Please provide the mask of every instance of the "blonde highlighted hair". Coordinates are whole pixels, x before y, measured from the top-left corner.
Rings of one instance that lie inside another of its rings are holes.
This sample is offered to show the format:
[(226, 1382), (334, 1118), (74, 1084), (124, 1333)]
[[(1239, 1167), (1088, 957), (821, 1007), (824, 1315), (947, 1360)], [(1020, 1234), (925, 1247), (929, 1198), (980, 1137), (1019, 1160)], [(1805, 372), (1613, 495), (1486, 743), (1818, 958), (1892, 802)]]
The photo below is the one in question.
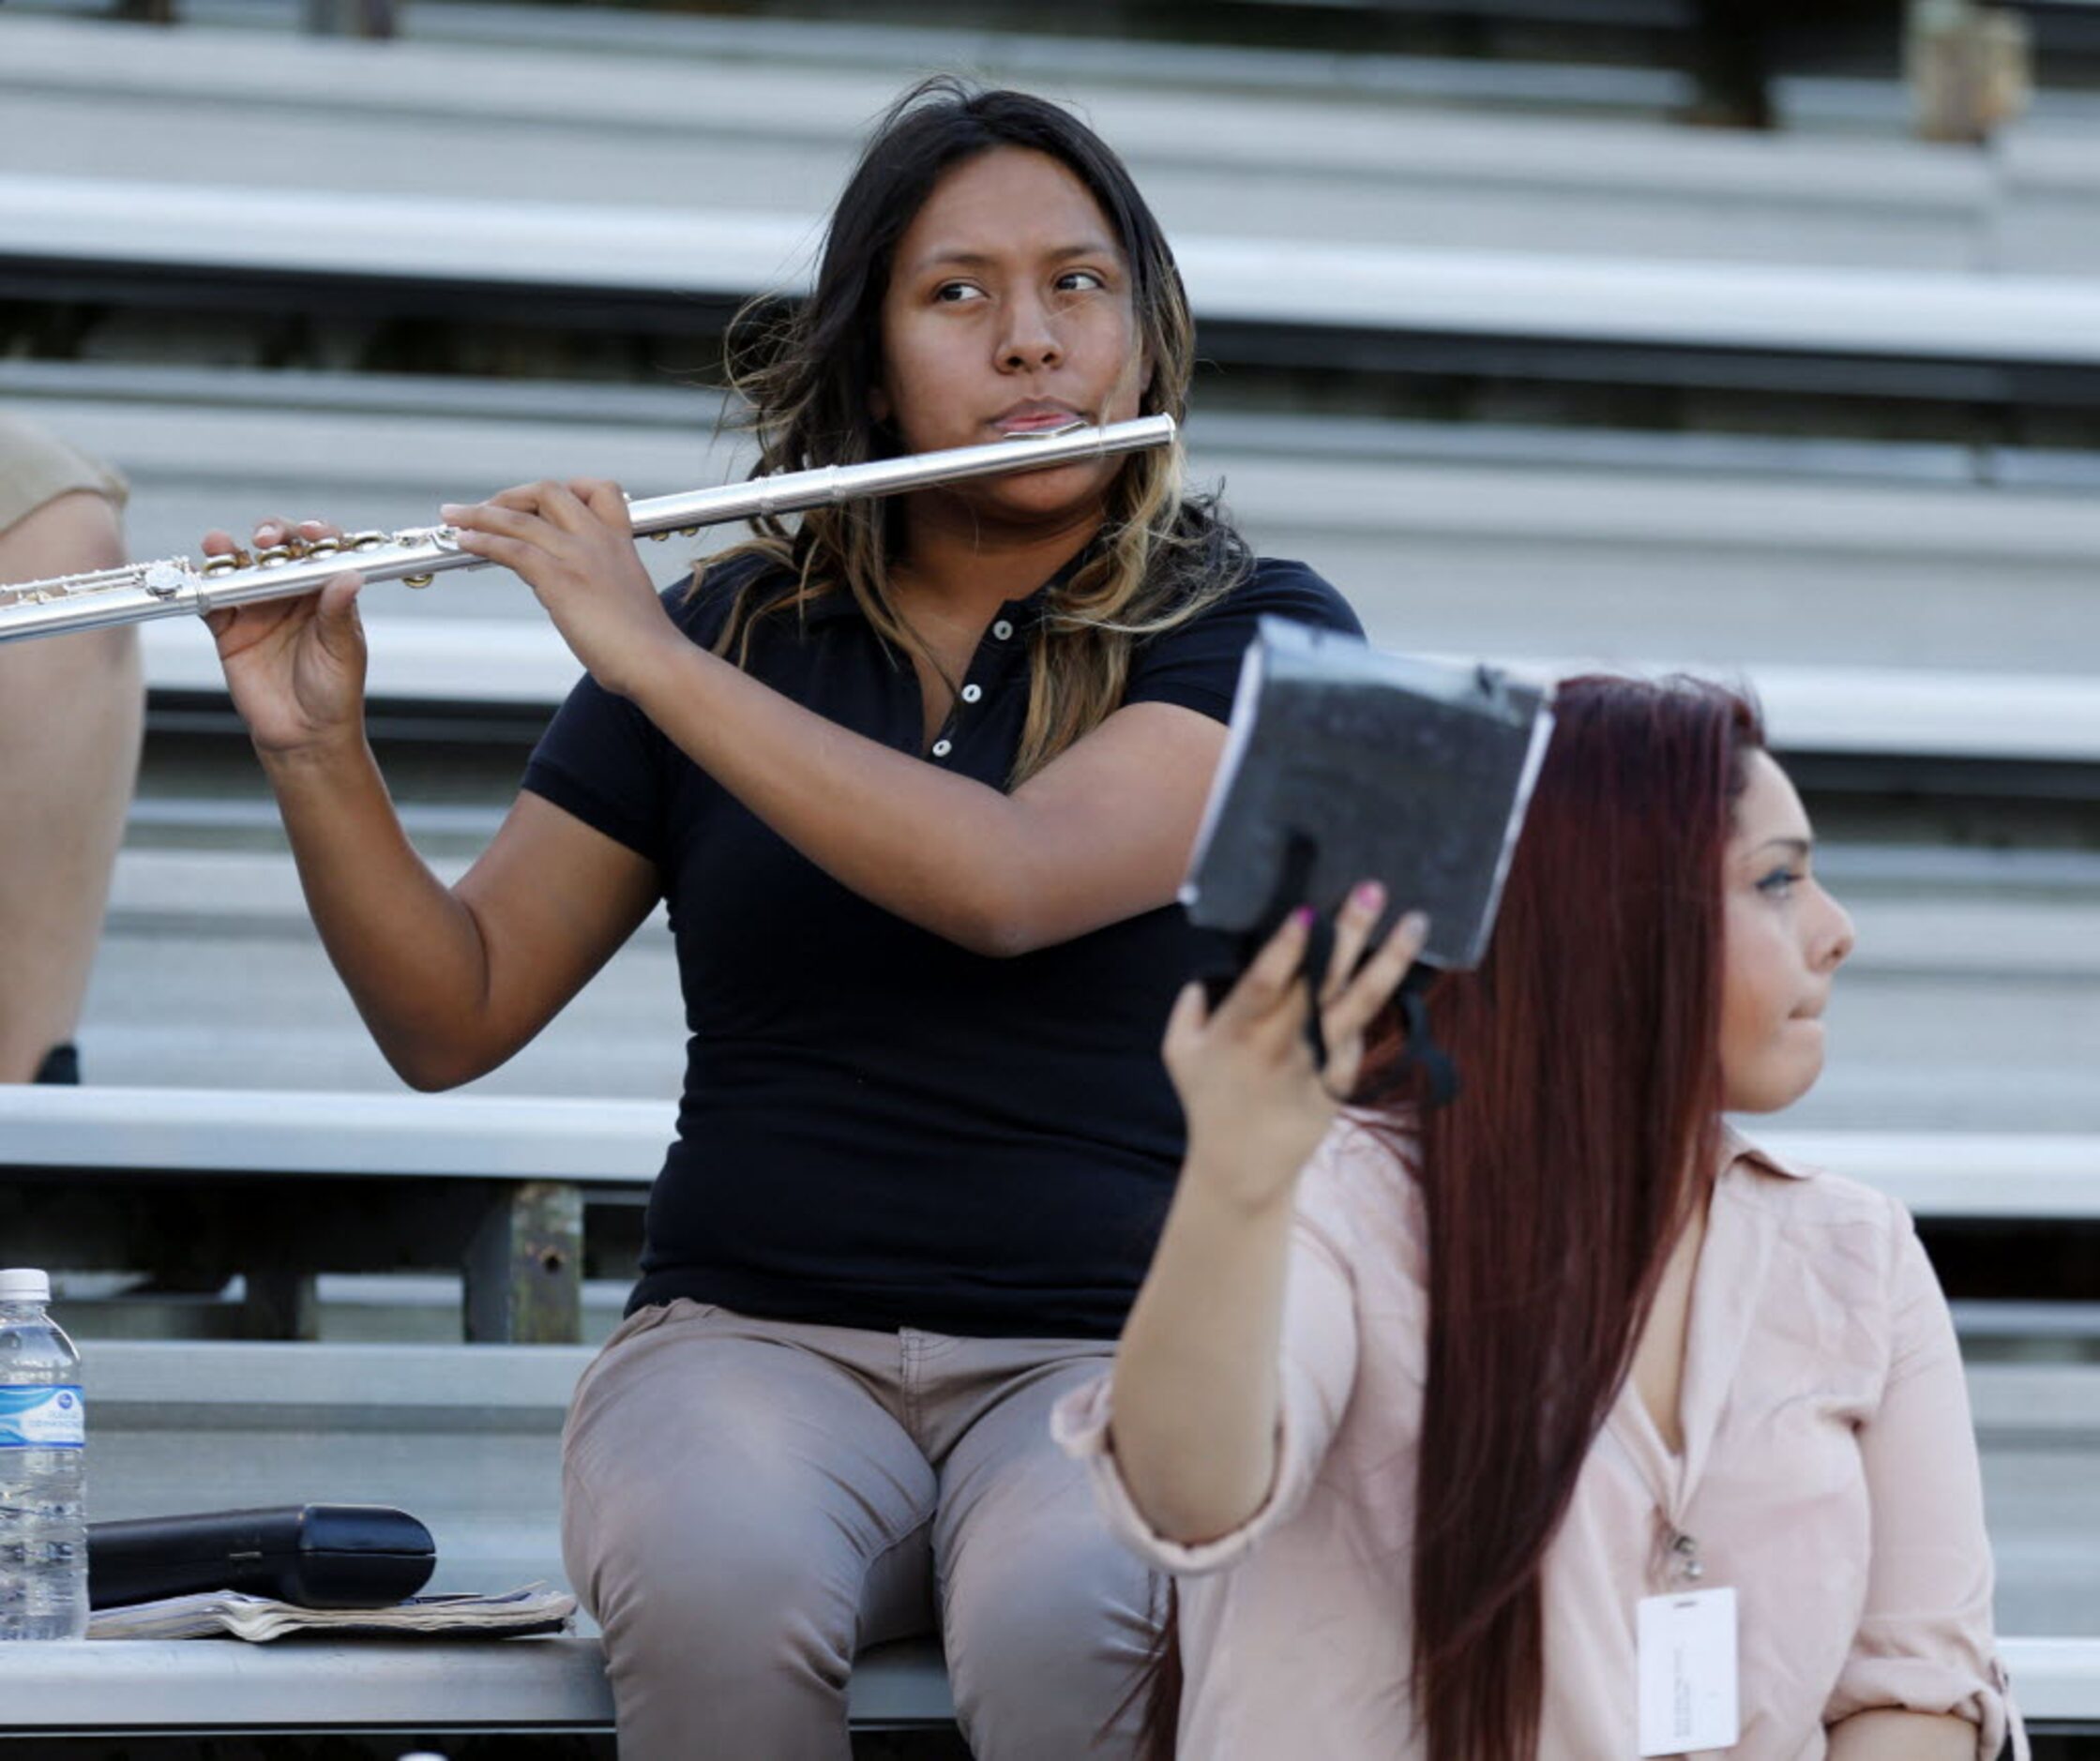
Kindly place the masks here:
[[(1093, 131), (1064, 109), (1021, 92), (975, 89), (944, 75), (907, 91), (876, 128), (835, 211), (812, 293), (785, 315), (763, 301), (748, 306), (730, 328), (731, 385), (745, 399), (761, 453), (753, 476), (892, 456), (898, 449), (871, 414), (871, 393), (881, 384), (880, 312), (898, 243), (943, 175), (959, 163), (1001, 145), (1044, 152), (1074, 173), (1098, 203), (1129, 263), (1140, 349), (1152, 369), (1140, 411), (1183, 416), (1194, 356), (1193, 325), (1181, 278), (1163, 234), (1120, 160)], [(1244, 579), (1251, 559), (1213, 499), (1189, 494), (1180, 443), (1126, 458), (1110, 485), (1105, 520), (1072, 569), (1052, 589), (1030, 641), (1029, 710), (1008, 785), (1017, 787), (1105, 719), (1122, 701), (1137, 644), (1194, 618)], [(864, 501), (803, 513), (791, 529), (778, 518), (754, 522), (754, 537), (715, 560), (757, 556), (770, 564), (738, 593), (715, 650), (746, 666), (756, 628), (835, 593), (849, 592), (872, 627), (898, 650), (931, 656), (897, 611), (888, 582), (899, 511), (894, 503)]]

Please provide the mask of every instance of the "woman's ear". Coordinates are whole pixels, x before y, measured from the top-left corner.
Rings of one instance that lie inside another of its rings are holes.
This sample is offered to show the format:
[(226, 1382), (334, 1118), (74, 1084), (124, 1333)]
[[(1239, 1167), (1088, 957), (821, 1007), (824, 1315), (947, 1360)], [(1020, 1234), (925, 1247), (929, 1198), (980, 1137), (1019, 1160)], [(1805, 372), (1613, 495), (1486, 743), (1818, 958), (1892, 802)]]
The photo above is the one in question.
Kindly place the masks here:
[(886, 426), (891, 420), (893, 414), (893, 406), (887, 391), (878, 383), (869, 390), (867, 400), (868, 414), (878, 427)]

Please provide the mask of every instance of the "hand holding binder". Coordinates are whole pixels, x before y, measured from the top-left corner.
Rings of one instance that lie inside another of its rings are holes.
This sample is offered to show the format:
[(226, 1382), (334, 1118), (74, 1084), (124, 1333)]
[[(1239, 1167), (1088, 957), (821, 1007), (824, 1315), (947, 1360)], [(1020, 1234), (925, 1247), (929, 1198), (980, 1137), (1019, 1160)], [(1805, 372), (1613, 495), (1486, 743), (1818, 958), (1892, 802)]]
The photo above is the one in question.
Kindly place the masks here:
[(1462, 667), (1382, 652), (1335, 633), (1264, 617), (1243, 668), (1231, 730), (1181, 896), (1193, 923), (1260, 943), (1301, 903), (1330, 918), (1352, 884), (1368, 878), (1383, 883), (1389, 902), (1380, 934), (1406, 910), (1421, 909), (1431, 922), (1423, 961), (1443, 969), (1471, 969), (1485, 951), (1503, 881), (1551, 729), (1547, 691), (1485, 667)]
[[(1484, 666), (1467, 668), (1384, 653), (1337, 634), (1265, 617), (1244, 663), (1230, 731), (1180, 897), (1193, 924), (1231, 937), (1243, 969), (1293, 909), (1308, 904), (1317, 913), (1304, 970), (1315, 990), (1330, 961), (1332, 917), (1351, 887), (1365, 879), (1382, 882), (1389, 901), (1372, 944), (1409, 909), (1428, 914), (1428, 940), (1399, 998), (1413, 1055), (1429, 1069), (1432, 1105), (1455, 1093), (1457, 1076), (1431, 1041), (1420, 989), (1430, 969), (1471, 969), (1483, 956), (1522, 820), (1551, 732), (1550, 693)], [(1307, 1024), (1317, 1060), (1326, 1062), (1317, 1008)]]

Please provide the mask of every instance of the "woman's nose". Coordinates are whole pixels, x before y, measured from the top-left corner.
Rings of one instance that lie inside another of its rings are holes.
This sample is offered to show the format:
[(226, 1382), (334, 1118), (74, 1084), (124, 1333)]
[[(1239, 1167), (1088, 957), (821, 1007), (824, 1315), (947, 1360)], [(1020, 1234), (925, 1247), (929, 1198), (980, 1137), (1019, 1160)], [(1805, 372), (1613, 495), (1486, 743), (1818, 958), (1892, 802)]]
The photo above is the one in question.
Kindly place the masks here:
[(1852, 919), (1843, 906), (1826, 893), (1822, 896), (1828, 921), (1820, 926), (1819, 969), (1833, 971), (1849, 957), (1855, 946), (1856, 935)]
[(1061, 349), (1050, 316), (1042, 301), (1031, 298), (1018, 299), (1008, 307), (1009, 320), (1002, 344), (1001, 362), (1008, 368), (1025, 369), (1054, 365), (1061, 359)]

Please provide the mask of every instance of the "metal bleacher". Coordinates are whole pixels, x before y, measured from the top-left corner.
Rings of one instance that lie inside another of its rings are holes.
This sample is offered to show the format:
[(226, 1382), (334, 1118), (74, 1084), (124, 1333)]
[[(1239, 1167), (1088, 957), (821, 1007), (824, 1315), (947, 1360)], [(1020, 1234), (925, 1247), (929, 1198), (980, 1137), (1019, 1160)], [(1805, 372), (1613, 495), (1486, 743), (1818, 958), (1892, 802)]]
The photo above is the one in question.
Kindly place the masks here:
[[(1198, 413), (1192, 452), (1266, 549), (1307, 557), (1347, 586), (1378, 640), (1457, 653), (1494, 652), (1720, 665), (1758, 683), (1783, 748), (1805, 752), (1931, 754), (2077, 768), (2100, 760), (2100, 514), (2076, 492), (2023, 483), (2017, 448), (1988, 460), (1940, 444), (1493, 432), (1461, 426)], [(204, 525), (262, 514), (338, 511), (359, 524), (414, 523), (443, 500), (549, 471), (605, 470), (642, 495), (710, 481), (741, 468), (733, 443), (711, 444), (719, 405), (703, 392), (0, 362), (0, 398), (124, 459), (137, 485), (131, 529), (139, 554), (190, 549)], [(1954, 1129), (2100, 1130), (2090, 1064), (2100, 861), (2068, 853), (1935, 852), (1914, 839), (1888, 850), (1836, 845), (1824, 860), (1863, 922), (1863, 949), (1837, 1001), (1838, 1065), (1804, 1112), (1847, 1125), (1908, 1121)], [(118, 880), (88, 1031), (105, 1081), (215, 1083), (229, 1070), (265, 1068), (292, 1086), (392, 1084), (320, 956), (283, 857), (252, 847), (269, 817), (239, 764), (215, 771), (215, 798), (146, 792)], [(576, 677), (576, 666), (515, 583), (496, 573), (449, 577), (426, 594), (381, 585), (367, 597), (374, 693), (400, 705), (543, 714)], [(677, 1080), (680, 1035), (668, 939), (646, 931), (531, 1049), (477, 1086), (491, 1092), (667, 1094)], [(168, 699), (202, 702), (218, 684), (204, 631), (185, 621), (146, 627), (149, 676)], [(476, 817), (423, 806), (440, 861), (456, 865), (492, 826), (500, 786)], [(204, 985), (224, 1003), (204, 1021), (185, 1004)], [(1997, 616), (1976, 616), (1978, 581), (1988, 579)], [(234, 957), (261, 939), (271, 960)], [(667, 579), (685, 552), (661, 549)], [(1943, 1081), (1951, 1059), (1975, 1079)]]
[[(1125, 154), (1172, 232), (1574, 251), (1592, 254), (2058, 272), (2095, 261), (2091, 229), (2053, 223), (2049, 210), (2096, 175), (2071, 149), (2080, 119), (2058, 123), (2046, 107), (1987, 157), (1855, 129), (1806, 128), (1770, 138), (1677, 130), (1660, 152), (1651, 119), (1684, 103), (1670, 75), (1624, 68), (1557, 68), (1544, 84), (1503, 64), (1407, 65), (1391, 57), (871, 25), (418, 2), (405, 8), (400, 43), (361, 43), (286, 35), (293, 6), (198, 7), (192, 14), (237, 28), (113, 35), (71, 17), (21, 18), (0, 73), (9, 168), (86, 178), (134, 173), (141, 135), (175, 155), (154, 180), (424, 194), (434, 153), (447, 197), (515, 197), (516, 153), (532, 153), (535, 200), (605, 200), (674, 215), (695, 207), (813, 214), (830, 200), (859, 129), (914, 75), (932, 67), (980, 70), (1080, 100)], [(70, 126), (84, 107), (133, 116), (132, 127), (84, 136)], [(1484, 110), (1476, 97), (1493, 81), (1527, 111)], [(220, 78), (243, 95), (239, 106), (197, 101)], [(267, 163), (248, 150), (259, 124), (270, 129)]]
[[(471, 1388), (448, 1353), (430, 1347), (102, 1342), (88, 1357), (97, 1425), (98, 1512), (113, 1515), (162, 1509), (188, 1495), (188, 1462), (207, 1447), (222, 1466), (219, 1485), (229, 1504), (332, 1494), (409, 1504), (431, 1527), (444, 1562), (432, 1588), (486, 1588), (561, 1575), (553, 1517), (560, 1428), (570, 1387), (589, 1356), (580, 1348), (477, 1347)], [(86, 1647), (61, 1665), (0, 1656), (11, 1731), (314, 1723), (556, 1729), (606, 1727), (611, 1706), (587, 1621), (578, 1638), (499, 1661), (469, 1649), (455, 1667), (438, 1671), (414, 1648)], [(1989, 1365), (1971, 1373), (1979, 1437), (1988, 1459), (2000, 1463), (1993, 1528), (2026, 1532), (2011, 1506), (2045, 1515), (2076, 1540), (2032, 1560), (2001, 1556), (2001, 1571), (2019, 1599), (2002, 1596), (2002, 1626), (2014, 1634), (2051, 1633), (2053, 1639), (2009, 1638), (2003, 1647), (2017, 1693), (2032, 1721), (2070, 1723), (2087, 1714), (2100, 1678), (2100, 1642), (2065, 1637), (2090, 1630), (2084, 1595), (2100, 1523), (2100, 1488), (2078, 1467), (2100, 1439), (2100, 1381), (2062, 1371)], [(854, 1721), (865, 1729), (938, 1724), (950, 1710), (937, 1656), (926, 1644), (899, 1644), (864, 1658), (854, 1679)]]
[[(748, 462), (699, 368), (738, 300), (796, 287), (861, 129), (920, 70), (962, 67), (1076, 100), (1126, 156), (1174, 239), (1197, 309), (1207, 372), (1188, 432), (1191, 458), (1264, 550), (1303, 557), (1340, 583), (1385, 645), (1536, 664), (1690, 665), (1749, 678), (1767, 702), (1776, 745), (1832, 807), (1818, 862), (1862, 932), (1831, 1009), (1832, 1070), (1770, 1141), (1902, 1195), (1939, 1250), (1979, 1233), (2060, 1250), (2100, 1230), (2100, 108), (2057, 93), (1983, 149), (1903, 139), (1900, 93), (1836, 80), (1782, 82), (1783, 133), (1668, 128), (1688, 95), (1679, 73), (560, 8), (413, 0), (393, 43), (301, 36), (275, 0), (187, 0), (178, 30), (113, 27), (89, 0), (0, 8), (0, 406), (42, 420), (128, 471), (134, 555), (192, 551), (202, 530), (269, 514), (384, 527), (427, 522), (437, 505), (541, 474), (611, 474), (639, 497), (729, 478)], [(88, 1341), (98, 1517), (193, 1505), (192, 1462), (210, 1450), (225, 1504), (332, 1497), (402, 1502), (437, 1532), (443, 1589), (559, 1577), (557, 1433), (572, 1381), (615, 1314), (635, 1221), (679, 1084), (684, 1035), (672, 946), (659, 916), (515, 1061), (453, 1097), (403, 1096), (326, 966), (200, 627), (145, 627), (153, 734), (81, 1035), (91, 1086), (71, 1095), (0, 1091), (0, 1215), (55, 1263)], [(2029, 1715), (2062, 1732), (2100, 1726), (2100, 1289), (1996, 1290), (1958, 1301), (2016, 1686)], [(574, 1640), (427, 1663), (410, 1648), (92, 1647), (59, 1670), (0, 1656), (8, 1736), (274, 1727), (603, 1731), (610, 1704), (589, 1626)], [(520, 586), (488, 571), (367, 594), (376, 723), (407, 824), (442, 874), (457, 874), (495, 826), (535, 729), (578, 671)], [(529, 324), (596, 338), (614, 371), (374, 370), (369, 352), (392, 324)], [(935, 1650), (896, 1648), (854, 1676), (856, 1726), (938, 1726), (951, 1714)], [(178, 1195), (205, 1246), (145, 1289), (133, 1245)], [(1500, 384), (1488, 414), (1394, 389), (1446, 379)], [(1783, 420), (1739, 421), (1743, 397), (1783, 400)], [(1564, 387), (1589, 387), (1581, 420), (1552, 420)], [(652, 547), (667, 580), (688, 552)]]
[[(1348, 587), (1375, 640), (1406, 648), (1745, 667), (1774, 700), (1783, 739), (1794, 746), (1861, 750), (1878, 739), (1908, 751), (1948, 741), (1982, 757), (2100, 758), (2100, 675), (2077, 664), (2100, 653), (2100, 601), (2089, 585), (2100, 548), (2100, 508), (2077, 492), (2078, 460), (2004, 448), (1985, 458), (1941, 444), (1570, 435), (1344, 417), (1197, 414), (1189, 432), (1197, 474), (1217, 481), (1263, 549), (1306, 558)], [(135, 481), (132, 538), (143, 555), (189, 550), (205, 525), (326, 507), (361, 526), (428, 521), (436, 504), (539, 474), (612, 474), (638, 496), (694, 487), (742, 469), (743, 450), (715, 434), (721, 405), (698, 390), (388, 380), (353, 376), (0, 362), (0, 399), (124, 459)], [(551, 704), (577, 671), (524, 595), (498, 577), (452, 577), (428, 595), (385, 587), (371, 595), (377, 694)], [(163, 625), (148, 631), (150, 676), (168, 689), (213, 689), (217, 669), (200, 630)], [(1976, 618), (1975, 581), (1987, 570), (2006, 616)], [(663, 550), (667, 579), (684, 551)]]

